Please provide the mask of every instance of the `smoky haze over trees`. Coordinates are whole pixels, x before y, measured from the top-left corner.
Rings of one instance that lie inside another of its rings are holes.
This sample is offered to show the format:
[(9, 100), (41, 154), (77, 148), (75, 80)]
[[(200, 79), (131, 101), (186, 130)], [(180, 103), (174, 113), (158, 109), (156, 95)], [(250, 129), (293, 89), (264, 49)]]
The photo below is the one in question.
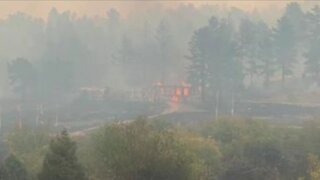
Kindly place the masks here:
[[(123, 90), (144, 88), (150, 86), (158, 81), (168, 84), (173, 84), (184, 80), (201, 89), (202, 99), (207, 95), (214, 96), (219, 91), (238, 92), (244, 88), (268, 87), (276, 79), (281, 79), (283, 88), (288, 78), (311, 75), (313, 81), (317, 81), (319, 74), (317, 56), (318, 16), (319, 6), (304, 11), (299, 3), (289, 3), (283, 13), (274, 24), (269, 24), (264, 20), (244, 11), (234, 8), (228, 10), (209, 5), (197, 8), (191, 5), (182, 5), (174, 9), (168, 9), (146, 10), (147, 16), (136, 14), (125, 18), (115, 9), (107, 10), (105, 16), (89, 17), (85, 16), (80, 17), (70, 11), (60, 12), (54, 8), (49, 12), (47, 20), (31, 17), (21, 12), (13, 14), (0, 22), (0, 34), (5, 43), (1, 43), (2, 96), (14, 95), (18, 97), (36, 99), (41, 101), (48, 100), (52, 97), (56, 99), (69, 97), (81, 87), (110, 87)], [(296, 67), (303, 72), (297, 73)]]
[(107, 9), (104, 15), (92, 17), (78, 15), (72, 12), (52, 8), (45, 19), (32, 17), (22, 12), (15, 12), (0, 21), (0, 180), (80, 180), (84, 179), (101, 180), (239, 180), (320, 180), (320, 121), (316, 118), (320, 117), (320, 5), (307, 8), (305, 2), (289, 2), (274, 22), (262, 17), (271, 16), (270, 12), (256, 11), (248, 12), (232, 7), (180, 5), (174, 8), (165, 8), (161, 6), (151, 6), (139, 12), (134, 12), (126, 16), (115, 8)]

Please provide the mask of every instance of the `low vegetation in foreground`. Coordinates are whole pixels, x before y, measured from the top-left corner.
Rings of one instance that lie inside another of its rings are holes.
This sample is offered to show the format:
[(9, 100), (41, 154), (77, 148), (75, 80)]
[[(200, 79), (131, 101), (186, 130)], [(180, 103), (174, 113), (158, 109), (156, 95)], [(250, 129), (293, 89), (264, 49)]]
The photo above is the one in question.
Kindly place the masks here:
[(259, 120), (228, 118), (222, 118), (216, 121), (204, 122), (196, 124), (177, 124), (164, 120), (154, 120), (139, 118), (132, 122), (108, 124), (84, 136), (71, 137), (65, 129), (58, 135), (51, 135), (48, 128), (43, 127), (35, 129), (27, 128), (15, 129), (7, 136), (6, 141), (7, 152), (2, 159), (0, 180), (83, 180), (87, 179), (98, 180), (203, 180), (211, 179), (230, 180), (290, 180), (294, 179), (303, 180), (318, 180), (320, 176), (320, 133), (319, 129), (320, 121), (313, 120), (297, 125), (284, 124)]

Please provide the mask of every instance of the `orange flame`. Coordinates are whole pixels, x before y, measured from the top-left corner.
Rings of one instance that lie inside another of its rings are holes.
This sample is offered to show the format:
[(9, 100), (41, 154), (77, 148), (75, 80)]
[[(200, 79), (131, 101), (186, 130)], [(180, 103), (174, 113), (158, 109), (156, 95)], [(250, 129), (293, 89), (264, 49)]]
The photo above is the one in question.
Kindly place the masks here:
[(182, 92), (181, 94), (181, 89), (180, 88), (176, 88), (175, 91), (175, 95), (177, 96), (181, 96)]
[(177, 95), (173, 95), (171, 98), (171, 102), (175, 104), (177, 104), (179, 101), (179, 97)]
[(189, 94), (189, 87), (184, 87), (183, 90), (183, 95), (185, 96), (189, 96), (190, 92)]

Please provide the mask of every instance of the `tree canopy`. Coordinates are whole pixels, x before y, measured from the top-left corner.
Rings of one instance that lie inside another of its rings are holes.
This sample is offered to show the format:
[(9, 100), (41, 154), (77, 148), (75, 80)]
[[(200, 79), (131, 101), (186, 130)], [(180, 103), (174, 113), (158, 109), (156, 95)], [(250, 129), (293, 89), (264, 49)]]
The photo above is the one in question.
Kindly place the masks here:
[(51, 140), (48, 153), (46, 155), (43, 161), (43, 166), (41, 171), (37, 177), (41, 180), (82, 180), (87, 179), (81, 165), (79, 163), (76, 156), (76, 144), (70, 139), (68, 134), (66, 130), (63, 130), (57, 137)]

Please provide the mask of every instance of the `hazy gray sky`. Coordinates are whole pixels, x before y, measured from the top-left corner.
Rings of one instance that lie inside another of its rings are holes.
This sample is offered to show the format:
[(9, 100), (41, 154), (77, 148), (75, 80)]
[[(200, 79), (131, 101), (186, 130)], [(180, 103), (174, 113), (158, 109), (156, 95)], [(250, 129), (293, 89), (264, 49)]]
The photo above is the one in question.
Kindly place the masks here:
[[(261, 9), (270, 9), (270, 7), (276, 7), (283, 8), (287, 2), (293, 2), (291, 1), (249, 1), (251, 0), (243, 1), (180, 1), (158, 1), (154, 2), (140, 1), (133, 1), (128, 0), (124, 1), (0, 1), (0, 18), (4, 18), (13, 13), (17, 11), (21, 11), (34, 16), (41, 17), (45, 18), (52, 7), (56, 7), (60, 11), (69, 10), (75, 12), (79, 15), (83, 15), (85, 14), (90, 16), (99, 15), (104, 15), (107, 9), (114, 8), (118, 9), (122, 14), (126, 15), (131, 12), (139, 11), (147, 7), (153, 6), (157, 6), (161, 4), (165, 7), (177, 7), (179, 4), (184, 3), (186, 4), (191, 3), (197, 6), (208, 4), (221, 5), (238, 7), (238, 8), (246, 10)], [(316, 3), (314, 2), (306, 2), (309, 3)]]

